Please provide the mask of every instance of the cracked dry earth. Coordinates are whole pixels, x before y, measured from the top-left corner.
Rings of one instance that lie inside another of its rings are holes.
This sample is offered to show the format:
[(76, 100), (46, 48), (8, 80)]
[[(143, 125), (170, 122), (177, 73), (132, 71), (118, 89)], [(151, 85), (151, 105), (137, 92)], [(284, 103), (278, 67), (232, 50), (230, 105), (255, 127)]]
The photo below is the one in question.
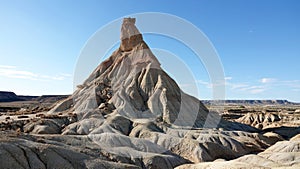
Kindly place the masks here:
[[(224, 120), (218, 113), (210, 112), (201, 101), (183, 92), (171, 77), (161, 69), (160, 64), (143, 39), (142, 35), (136, 27), (134, 18), (124, 18), (121, 30), (121, 45), (108, 59), (101, 63), (70, 97), (57, 103), (49, 110), (29, 115), (24, 119), (2, 119), (0, 141), (0, 168), (112, 168), (144, 168), (155, 169), (178, 168), (182, 169), (189, 168), (233, 168), (300, 168), (300, 139), (299, 132), (283, 135), (279, 132), (262, 129), (268, 125), (256, 126), (267, 119), (266, 123), (278, 122), (281, 118), (271, 114), (257, 115), (247, 115), (237, 120)], [(211, 125), (218, 124), (213, 128), (205, 128), (207, 124)], [(210, 122), (207, 117), (214, 117)]]

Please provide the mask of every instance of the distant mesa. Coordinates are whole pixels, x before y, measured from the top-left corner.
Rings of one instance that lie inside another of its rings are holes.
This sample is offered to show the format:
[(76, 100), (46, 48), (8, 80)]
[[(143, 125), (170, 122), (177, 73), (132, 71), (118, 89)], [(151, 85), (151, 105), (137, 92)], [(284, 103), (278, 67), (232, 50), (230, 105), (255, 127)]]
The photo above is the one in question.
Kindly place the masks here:
[(35, 96), (31, 96), (17, 95), (13, 92), (7, 91), (0, 91), (0, 102), (6, 102), (23, 101), (38, 101), (42, 102), (49, 101), (51, 102), (60, 100), (69, 97), (69, 95), (49, 95)]
[[(226, 104), (231, 104), (248, 105), (277, 105), (275, 104), (280, 105), (291, 105), (300, 104), (300, 103), (291, 102), (287, 100), (224, 100), (221, 102), (224, 102)], [(213, 100), (202, 100), (203, 103), (207, 105), (210, 105), (215, 103), (215, 101)]]
[(4, 91), (0, 91), (0, 102), (6, 102), (19, 101), (23, 101), (23, 99), (19, 98), (14, 92)]

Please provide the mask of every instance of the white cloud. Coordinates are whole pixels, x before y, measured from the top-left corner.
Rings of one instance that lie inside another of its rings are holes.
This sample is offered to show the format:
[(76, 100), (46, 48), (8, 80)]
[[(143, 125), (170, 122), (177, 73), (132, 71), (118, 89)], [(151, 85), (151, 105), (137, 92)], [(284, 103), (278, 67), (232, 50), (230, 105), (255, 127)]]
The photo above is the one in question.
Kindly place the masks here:
[(232, 88), (230, 89), (234, 89), (232, 90), (238, 89), (236, 90), (243, 88), (248, 87), (250, 86), (244, 83), (227, 83), (228, 86)]
[(195, 82), (201, 85), (205, 85), (204, 86), (210, 89), (212, 88), (212, 84), (208, 82), (202, 80), (198, 80)]
[(291, 80), (289, 81), (281, 81), (280, 83), (288, 86), (294, 88), (300, 89), (300, 80)]
[[(228, 80), (232, 80), (232, 77), (227, 77), (224, 79), (228, 79), (226, 81), (226, 85), (229, 89), (229, 90), (242, 93), (256, 94), (265, 92), (267, 90), (267, 86), (263, 84), (264, 85), (258, 84), (254, 84), (247, 82), (233, 82)], [(270, 80), (272, 79), (266, 78), (262, 81), (267, 82), (272, 81)]]
[[(225, 77), (225, 84), (229, 89), (230, 90), (243, 93), (256, 94), (262, 93), (269, 89), (268, 88), (266, 85), (266, 83), (271, 83), (271, 81), (275, 81), (275, 79), (271, 78), (264, 78), (260, 80), (263, 84), (252, 84), (244, 82), (238, 83), (236, 83), (229, 80), (232, 80), (232, 77)], [(208, 88), (211, 89), (214, 85), (218, 85), (219, 84), (214, 84), (200, 80), (199, 80), (196, 82), (202, 85), (204, 85)]]
[(242, 91), (247, 91), (259, 89), (263, 89), (265, 87), (261, 86), (253, 86), (247, 85), (249, 86), (242, 87), (238, 89)]
[(264, 84), (271, 83), (275, 82), (277, 80), (273, 78), (263, 78), (259, 81)]
[[(250, 81), (242, 81), (234, 82), (237, 80), (229, 80), (225, 81), (226, 85), (226, 90), (227, 96), (235, 98), (241, 98), (239, 99), (248, 98), (279, 98), (282, 96), (287, 97), (291, 93), (298, 94), (300, 91), (300, 80), (281, 80), (278, 78), (263, 78), (261, 79), (257, 78), (259, 79), (254, 79)], [(206, 97), (211, 99), (212, 93), (210, 93), (211, 92), (214, 85), (210, 82), (208, 81), (198, 80), (196, 81), (200, 89), (202, 90), (201, 93), (207, 92), (209, 93)], [(192, 87), (187, 84), (182, 84), (182, 88), (187, 90), (191, 88)], [(282, 95), (281, 93), (286, 93), (286, 95)], [(196, 92), (189, 92), (194, 94)], [(202, 97), (198, 97), (203, 99), (203, 95)], [(233, 79), (231, 78), (226, 78), (229, 79)]]
[(261, 78), (261, 83), (270, 87), (274, 87), (272, 88), (279, 87), (284, 87), (288, 89), (290, 88), (295, 89), (300, 89), (300, 80), (280, 80), (272, 78), (263, 78), (262, 80)]
[(257, 94), (262, 93), (268, 90), (275, 90), (279, 87), (281, 88), (290, 89), (293, 91), (299, 91), (300, 89), (300, 80), (281, 80), (273, 78), (263, 78), (258, 81), (261, 82), (256, 84), (250, 83), (238, 83), (226, 82), (227, 86), (229, 86), (231, 90), (244, 92), (248, 92), (252, 94)]
[(262, 93), (266, 90), (264, 89), (255, 89), (248, 91), (252, 94), (255, 94)]
[[(214, 87), (218, 87), (227, 86), (225, 85), (229, 82), (226, 81), (226, 79), (225, 77), (225, 80), (221, 80), (214, 82), (216, 83), (207, 82), (202, 80), (198, 80), (195, 82), (201, 85), (203, 85), (209, 89), (213, 88)], [(229, 77), (227, 79), (231, 79), (233, 78)]]
[(72, 77), (74, 75), (65, 73), (60, 73), (61, 76), (68, 77)]
[(4, 65), (0, 65), (0, 68), (2, 68), (6, 69), (4, 68), (8, 69), (12, 69), (16, 68), (16, 66)]
[(231, 80), (232, 80), (232, 77), (225, 77), (225, 79), (226, 81)]
[(16, 70), (15, 68), (7, 66), (7, 67), (2, 66), (1, 68), (0, 66), (0, 76), (11, 78), (29, 79), (33, 80), (37, 80), (38, 75), (31, 72), (27, 71)]
[[(269, 78), (267, 77), (263, 78), (259, 78), (246, 81), (239, 81), (235, 78), (229, 77), (225, 77), (225, 80), (227, 97), (232, 98), (241, 98), (239, 99), (248, 98), (272, 98), (291, 97), (290, 94), (294, 95), (300, 93), (300, 79), (296, 80), (282, 80), (278, 78)], [(211, 93), (214, 85), (209, 81), (197, 80), (196, 82), (201, 92), (199, 93), (205, 93), (206, 98), (211, 98), (213, 94)], [(192, 87), (185, 84), (181, 87), (185, 89), (189, 89)], [(202, 96), (198, 98), (204, 98)], [(190, 93), (195, 93), (194, 91)], [(296, 99), (292, 98), (288, 98), (291, 99)], [(281, 93), (285, 93), (284, 95)]]
[(267, 90), (265, 86), (252, 86), (245, 89), (245, 91), (247, 91), (251, 93), (252, 94), (256, 94), (265, 92)]
[(0, 76), (10, 78), (20, 79), (37, 80), (43, 81), (52, 80), (63, 80), (72, 76), (73, 75), (61, 73), (60, 75), (51, 76), (47, 75), (42, 75), (35, 73), (27, 71), (22, 70), (18, 70), (17, 67), (13, 66), (4, 65), (0, 65)]

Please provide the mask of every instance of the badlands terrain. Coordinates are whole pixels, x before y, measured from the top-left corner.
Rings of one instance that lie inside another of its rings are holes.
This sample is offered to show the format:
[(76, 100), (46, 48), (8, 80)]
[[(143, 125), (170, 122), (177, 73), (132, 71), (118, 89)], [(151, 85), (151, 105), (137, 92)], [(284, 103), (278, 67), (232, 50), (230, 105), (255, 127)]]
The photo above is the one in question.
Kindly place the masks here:
[(226, 101), (224, 105), (216, 104), (212, 101), (201, 101), (183, 92), (172, 78), (160, 68), (160, 63), (152, 53), (135, 24), (135, 18), (125, 18), (121, 27), (121, 43), (119, 48), (111, 54), (109, 58), (100, 64), (72, 95), (66, 96), (20, 97), (12, 93), (0, 92), (0, 99), (4, 99), (0, 102), (0, 168), (136, 168), (149, 168), (154, 169), (177, 168), (181, 169), (200, 168), (248, 168), (300, 168), (300, 104), (280, 100), (268, 101)]

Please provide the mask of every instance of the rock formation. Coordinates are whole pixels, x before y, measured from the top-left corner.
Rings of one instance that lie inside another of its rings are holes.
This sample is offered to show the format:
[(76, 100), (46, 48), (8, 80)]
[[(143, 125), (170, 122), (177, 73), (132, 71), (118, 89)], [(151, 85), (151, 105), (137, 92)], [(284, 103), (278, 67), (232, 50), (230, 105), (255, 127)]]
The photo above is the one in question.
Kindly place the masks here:
[(265, 113), (263, 112), (259, 113), (255, 112), (257, 113), (248, 113), (242, 117), (236, 120), (238, 122), (250, 125), (261, 129), (273, 123), (281, 120), (281, 119), (277, 114), (271, 113)]
[(189, 164), (178, 167), (175, 169), (192, 169), (190, 168), (197, 169), (215, 168), (224, 169), (246, 169), (250, 168), (269, 169), (273, 168), (279, 169), (288, 168), (295, 169), (300, 167), (300, 148), (299, 150), (300, 144), (300, 135), (297, 135), (289, 141), (281, 141), (270, 147), (264, 151), (256, 155), (246, 155), (242, 157), (238, 158), (234, 160), (228, 161), (220, 159), (213, 162), (208, 162), (196, 164)]
[[(110, 57), (98, 66), (90, 76), (73, 95), (75, 113), (79, 116), (79, 121), (96, 116), (98, 120), (110, 118), (114, 118), (114, 116), (120, 116), (133, 122), (137, 120), (156, 121), (163, 122), (169, 125), (193, 127), (200, 127), (204, 124), (208, 111), (204, 105), (197, 99), (182, 92), (174, 80), (169, 77), (161, 68), (159, 62), (144, 41), (142, 36), (136, 27), (134, 18), (125, 18), (122, 25), (121, 32), (121, 41), (120, 48), (115, 51)], [(89, 126), (85, 126), (87, 134), (94, 131)]]

